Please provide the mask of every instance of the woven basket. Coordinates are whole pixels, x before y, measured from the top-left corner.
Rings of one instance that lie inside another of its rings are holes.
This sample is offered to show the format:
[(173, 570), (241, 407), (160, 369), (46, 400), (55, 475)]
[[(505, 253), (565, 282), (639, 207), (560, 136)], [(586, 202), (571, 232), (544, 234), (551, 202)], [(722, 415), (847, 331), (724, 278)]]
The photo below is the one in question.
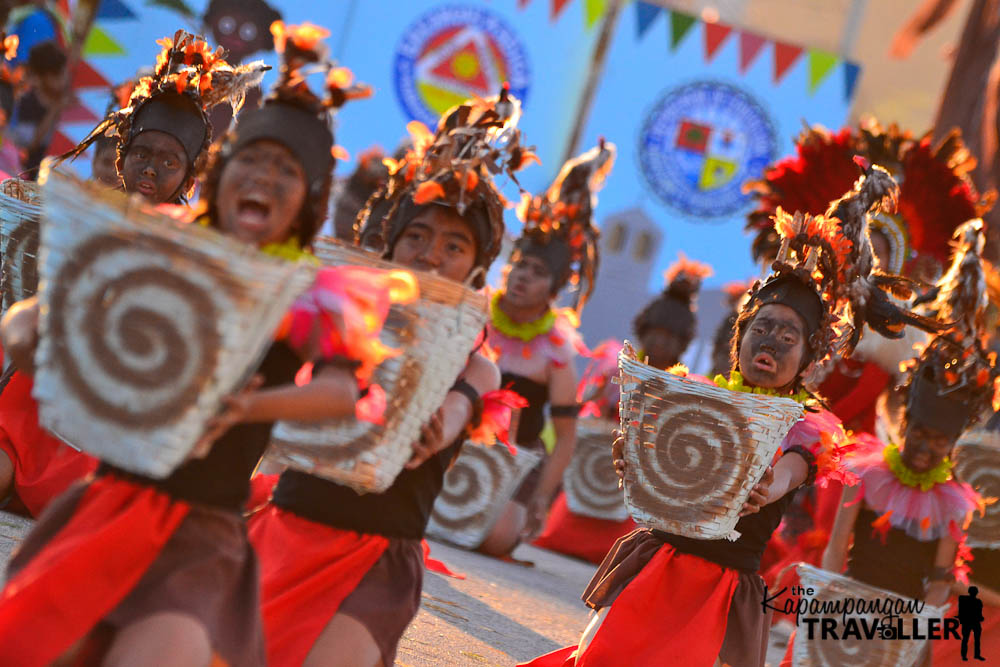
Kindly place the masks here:
[[(817, 623), (814, 639), (809, 640), (803, 628), (799, 628), (793, 650), (793, 664), (797, 667), (911, 667), (916, 664), (926, 643), (907, 639), (876, 638), (869, 640), (863, 636), (860, 640), (853, 637), (822, 640)], [(891, 599), (910, 600), (899, 595), (832, 572), (819, 569), (801, 562), (797, 567), (802, 587), (806, 589), (813, 588), (813, 596), (802, 595), (804, 601), (835, 601), (853, 598), (869, 601)], [(921, 629), (926, 633), (928, 619), (945, 617), (947, 609), (926, 605), (919, 614), (902, 614), (903, 626), (909, 632), (914, 618), (919, 618)], [(860, 619), (865, 619), (870, 624), (883, 618), (876, 615), (855, 614), (848, 617)], [(836, 619), (838, 629), (843, 630), (842, 617), (840, 613), (829, 616)]]
[(37, 259), (39, 243), (39, 223), (41, 211), (38, 187), (36, 183), (17, 179), (6, 179), (0, 183), (0, 256), (2, 260), (2, 276), (0, 280), (0, 313), (5, 313), (14, 303), (32, 296), (36, 293), (38, 285)]
[(613, 466), (611, 447), (614, 437), (613, 431), (618, 428), (618, 423), (604, 419), (579, 419), (577, 425), (577, 440), (572, 459), (563, 476), (563, 486), (569, 510), (575, 514), (587, 517), (618, 522), (628, 517), (628, 509), (625, 505), (623, 493), (619, 486), (619, 479)]
[(801, 405), (790, 399), (737, 392), (660, 371), (634, 359), (628, 344), (619, 356), (621, 430), (625, 438), (625, 501), (634, 519), (641, 525), (697, 539), (737, 539), (735, 528), (742, 506), (772, 460), (786, 434), (805, 412)]
[(164, 477), (185, 460), (203, 433), (206, 422), (221, 409), (222, 397), (241, 387), (260, 362), (278, 324), (296, 296), (310, 286), (316, 269), (263, 255), (255, 249), (197, 225), (181, 225), (144, 204), (57, 172), (48, 172), (43, 186), (42, 231), (40, 262), (40, 343), (37, 351), (34, 396), (38, 400), (41, 425), (81, 449), (128, 470), (148, 476)]
[[(466, 363), (487, 320), (487, 301), (484, 295), (455, 282), (430, 273), (412, 271), (419, 281), (420, 299), (414, 303), (393, 306), (381, 335), (382, 342), (400, 351), (399, 355), (384, 362), (376, 369), (373, 380), (385, 390), (388, 402), (382, 424), (378, 425), (350, 418), (315, 424), (280, 422), (275, 427), (268, 456), (270, 460), (350, 486), (361, 492), (381, 492), (389, 487), (412, 455), (412, 443), (419, 438), (421, 428), (441, 405)], [(316, 255), (327, 265), (361, 265), (384, 269), (402, 268), (369, 253), (326, 238), (315, 243)]]
[[(952, 455), (955, 465), (954, 471), (957, 478), (969, 484), (984, 498), (1000, 498), (1000, 433), (983, 429), (977, 429), (966, 433), (960, 438)], [(976, 512), (968, 529), (966, 542), (969, 547), (996, 549), (1000, 548), (1000, 502), (993, 502), (985, 507), (985, 512), (982, 516)]]
[(435, 502), (427, 530), (429, 536), (466, 548), (477, 548), (487, 536), (526, 476), (542, 459), (542, 453), (522, 448), (514, 455), (503, 445), (488, 446), (476, 443), (466, 443), (454, 464), (446, 473), (442, 491)]

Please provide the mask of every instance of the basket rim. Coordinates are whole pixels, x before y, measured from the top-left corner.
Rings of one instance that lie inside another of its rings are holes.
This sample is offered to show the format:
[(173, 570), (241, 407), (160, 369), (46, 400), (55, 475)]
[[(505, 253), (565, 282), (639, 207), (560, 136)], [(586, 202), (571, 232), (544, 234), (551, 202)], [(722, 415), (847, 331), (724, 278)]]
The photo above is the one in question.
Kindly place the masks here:
[[(801, 576), (804, 571), (809, 576), (821, 579), (825, 578), (835, 583), (856, 585), (875, 592), (881, 596), (902, 599), (908, 599), (906, 596), (851, 578), (843, 574), (834, 572), (800, 561), (796, 566), (797, 573)], [(944, 615), (947, 610), (947, 606), (937, 606), (923, 602), (923, 610), (917, 615), (924, 616)]]
[[(629, 368), (651, 375), (655, 379), (668, 385), (673, 384), (692, 389), (696, 389), (701, 393), (708, 393), (720, 398), (738, 396), (741, 401), (746, 401), (773, 408), (785, 409), (798, 412), (800, 416), (805, 412), (805, 407), (791, 398), (747, 392), (737, 392), (719, 386), (713, 383), (706, 383), (675, 374), (656, 368), (625, 355), (623, 350), (619, 355), (619, 371), (627, 372)], [(632, 376), (636, 373), (627, 373)]]
[[(486, 297), (481, 290), (476, 290), (461, 283), (430, 272), (406, 266), (397, 262), (383, 258), (377, 253), (372, 250), (352, 245), (334, 237), (326, 236), (317, 236), (313, 241), (313, 247), (318, 250), (320, 246), (330, 247), (337, 251), (350, 255), (354, 255), (365, 262), (386, 270), (402, 270), (411, 273), (418, 281), (422, 287), (426, 284), (464, 292), (463, 299), (480, 300), (484, 309), (487, 303)], [(317, 251), (316, 256), (322, 263), (323, 259)]]
[[(74, 174), (60, 170), (43, 168), (40, 178), (41, 192), (50, 194), (42, 200), (40, 222), (44, 222), (51, 214), (49, 208), (61, 201), (67, 201), (72, 194), (84, 195), (88, 198), (83, 202), (90, 206), (103, 206), (121, 214), (123, 226), (135, 232), (178, 243), (195, 252), (204, 252), (199, 243), (223, 249), (231, 261), (242, 260), (258, 262), (276, 267), (287, 267), (290, 263), (285, 259), (264, 253), (254, 245), (244, 243), (213, 228), (178, 220), (157, 210), (136, 195), (131, 196), (119, 191), (101, 189), (92, 182), (83, 180)], [(295, 266), (314, 275), (316, 267), (308, 262), (295, 262)]]

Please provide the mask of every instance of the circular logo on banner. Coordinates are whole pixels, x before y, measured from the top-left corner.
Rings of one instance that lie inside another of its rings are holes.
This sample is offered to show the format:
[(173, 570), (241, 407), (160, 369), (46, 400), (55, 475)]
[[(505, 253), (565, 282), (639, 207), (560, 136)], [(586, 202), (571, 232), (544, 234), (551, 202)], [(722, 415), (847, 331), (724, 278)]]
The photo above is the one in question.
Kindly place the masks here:
[(645, 120), (639, 139), (639, 158), (642, 172), (651, 189), (667, 204), (689, 215), (699, 217), (721, 217), (735, 213), (745, 206), (749, 198), (741, 192), (741, 185), (749, 179), (760, 177), (765, 166), (775, 158), (777, 150), (776, 134), (771, 121), (761, 104), (746, 92), (729, 84), (712, 81), (701, 81), (676, 88), (666, 93), (656, 104)]
[(473, 96), (487, 97), (497, 94), (503, 82), (509, 82), (511, 92), (523, 102), (528, 92), (530, 75), (526, 49), (512, 28), (499, 16), (482, 8), (462, 6), (443, 6), (423, 14), (406, 29), (396, 49), (394, 68), (395, 87), (399, 101), (408, 115), (433, 127), (443, 112)]

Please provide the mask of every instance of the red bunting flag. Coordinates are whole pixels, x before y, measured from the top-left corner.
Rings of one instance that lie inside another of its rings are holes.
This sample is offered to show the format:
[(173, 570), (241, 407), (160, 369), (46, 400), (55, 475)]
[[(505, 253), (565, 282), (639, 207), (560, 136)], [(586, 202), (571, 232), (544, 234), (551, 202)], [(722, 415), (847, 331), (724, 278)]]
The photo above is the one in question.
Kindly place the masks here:
[(550, 18), (551, 21), (555, 21), (559, 16), (569, 2), (571, 0), (552, 0)]
[(796, 62), (803, 52), (803, 47), (792, 45), (786, 43), (774, 41), (774, 83), (778, 84), (795, 62)]
[(740, 53), (740, 72), (745, 73), (756, 59), (766, 42), (765, 38), (757, 34), (746, 32), (741, 32), (739, 41)]
[(733, 27), (713, 22), (704, 22), (705, 54), (706, 61), (711, 62), (719, 48), (731, 32)]

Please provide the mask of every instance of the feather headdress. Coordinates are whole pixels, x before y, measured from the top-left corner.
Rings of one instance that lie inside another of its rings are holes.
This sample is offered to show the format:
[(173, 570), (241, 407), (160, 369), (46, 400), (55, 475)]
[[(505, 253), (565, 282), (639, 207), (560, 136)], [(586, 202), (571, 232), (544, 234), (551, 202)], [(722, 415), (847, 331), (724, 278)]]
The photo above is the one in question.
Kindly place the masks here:
[(493, 176), (504, 172), (517, 184), (514, 173), (537, 159), (532, 149), (523, 147), (517, 124), (520, 117), (520, 103), (504, 86), (498, 95), (487, 99), (474, 98), (452, 108), (443, 115), (434, 133), (416, 120), (407, 125), (413, 144), (402, 159), (386, 158), (389, 175), (387, 184), (370, 198), (355, 224), (356, 239), (365, 238), (388, 255), (417, 207), (434, 204), (450, 207), (470, 222), (477, 237), (477, 267), (488, 268), (499, 252), (504, 230), (503, 215), (506, 200), (494, 184)]
[(599, 265), (598, 244), (599, 232), (593, 220), (597, 196), (613, 166), (616, 155), (615, 145), (601, 138), (597, 146), (565, 163), (551, 186), (541, 195), (532, 197), (525, 192), (517, 212), (524, 225), (523, 231), (515, 246), (515, 252), (538, 255), (548, 264), (554, 278), (553, 292), (558, 291), (568, 282), (576, 287), (574, 308), (580, 313), (593, 290)]
[(118, 168), (120, 172), (129, 143), (144, 129), (155, 129), (171, 133), (181, 142), (192, 167), (203, 156), (211, 141), (211, 126), (207, 111), (216, 104), (227, 102), (239, 109), (249, 89), (259, 84), (268, 67), (261, 60), (234, 68), (226, 62), (222, 48), (214, 49), (203, 39), (179, 29), (172, 38), (164, 38), (156, 42), (162, 47), (152, 74), (139, 78), (120, 108), (113, 110), (73, 149), (57, 158), (59, 162), (77, 157), (101, 136), (117, 137), (118, 144)]
[(782, 159), (767, 168), (762, 179), (748, 183), (744, 188), (758, 200), (758, 207), (748, 216), (747, 229), (755, 233), (754, 254), (759, 258), (776, 249), (780, 241), (773, 231), (771, 217), (777, 208), (816, 215), (826, 212), (829, 203), (851, 188), (857, 177), (853, 157), (859, 155), (887, 170), (900, 185), (897, 210), (892, 213), (881, 211), (870, 218), (871, 227), (882, 234), (889, 245), (889, 263), (882, 269), (889, 273), (909, 273), (911, 268), (926, 261), (939, 266), (948, 262), (946, 242), (956, 227), (968, 219), (980, 216), (993, 204), (994, 193), (979, 195), (968, 174), (975, 164), (956, 129), (936, 145), (932, 145), (930, 134), (917, 138), (893, 124), (885, 128), (870, 118), (855, 128), (846, 127), (834, 133), (818, 125), (806, 128), (796, 140), (796, 154)]

